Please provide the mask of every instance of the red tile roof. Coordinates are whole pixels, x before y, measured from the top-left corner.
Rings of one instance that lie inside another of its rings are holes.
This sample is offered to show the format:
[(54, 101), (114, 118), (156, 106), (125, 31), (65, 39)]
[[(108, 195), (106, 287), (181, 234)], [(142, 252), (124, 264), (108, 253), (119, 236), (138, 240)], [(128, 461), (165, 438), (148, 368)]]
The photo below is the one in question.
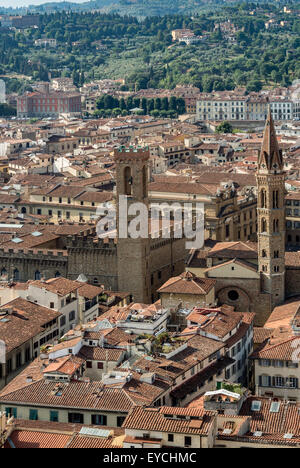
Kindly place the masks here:
[[(125, 430), (130, 429), (150, 431), (165, 432), (198, 435), (207, 435), (212, 429), (215, 417), (215, 413), (192, 408), (193, 409), (185, 408), (163, 407), (159, 409), (153, 408), (145, 408), (137, 406), (133, 408), (128, 415), (122, 426)], [(170, 415), (178, 415), (187, 417), (187, 419), (178, 419), (170, 417)], [(196, 428), (195, 420), (190, 420), (190, 417), (198, 418), (198, 423)]]
[(158, 292), (163, 293), (193, 294), (196, 295), (204, 295), (208, 294), (211, 289), (216, 285), (216, 281), (211, 279), (198, 277), (190, 272), (183, 272), (180, 276), (171, 278), (163, 285), (158, 289)]
[[(72, 436), (67, 434), (44, 432), (40, 431), (20, 430), (14, 430), (9, 439), (5, 444), (5, 448), (13, 448), (13, 446), (16, 448), (65, 448), (67, 444), (71, 439)], [(10, 442), (11, 439), (12, 445)]]

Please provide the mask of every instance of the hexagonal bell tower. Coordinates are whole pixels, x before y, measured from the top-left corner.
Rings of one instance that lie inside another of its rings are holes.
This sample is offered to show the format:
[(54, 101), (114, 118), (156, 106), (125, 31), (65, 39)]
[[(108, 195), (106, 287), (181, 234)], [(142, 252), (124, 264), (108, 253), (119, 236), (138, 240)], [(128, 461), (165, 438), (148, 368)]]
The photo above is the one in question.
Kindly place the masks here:
[[(150, 248), (150, 239), (149, 235), (136, 237), (131, 235), (130, 230), (131, 222), (138, 228), (140, 227), (138, 222), (134, 221), (139, 216), (148, 232), (149, 220), (148, 177), (149, 148), (131, 147), (121, 147), (114, 152), (114, 156), (116, 165), (116, 180), (117, 232), (118, 239), (117, 243), (118, 265), (118, 287), (120, 291), (129, 292), (132, 296), (133, 301), (147, 303), (151, 302)], [(136, 211), (138, 204), (142, 205), (142, 211)]]
[(271, 294), (271, 304), (273, 308), (283, 302), (285, 298), (285, 229), (286, 225), (285, 214), (285, 179), (284, 166), (282, 152), (279, 148), (272, 116), (270, 108), (266, 123), (261, 151), (258, 160), (257, 178), (258, 198), (258, 251), (259, 271), (261, 275), (261, 283), (262, 291)]

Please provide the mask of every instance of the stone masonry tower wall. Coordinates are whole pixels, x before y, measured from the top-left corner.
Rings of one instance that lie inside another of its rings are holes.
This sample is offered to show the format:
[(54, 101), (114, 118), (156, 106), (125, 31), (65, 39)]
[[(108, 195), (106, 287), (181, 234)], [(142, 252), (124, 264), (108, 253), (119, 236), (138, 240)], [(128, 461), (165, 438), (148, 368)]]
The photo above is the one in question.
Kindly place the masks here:
[(285, 193), (285, 177), (282, 153), (279, 148), (276, 136), (274, 123), (272, 118), (271, 111), (269, 111), (265, 129), (262, 147), (258, 162), (257, 178), (258, 196), (258, 249), (259, 271), (261, 275), (261, 283), (262, 293), (267, 293), (271, 295), (272, 308), (283, 302), (285, 298), (285, 207), (284, 203)]
[[(144, 148), (122, 147), (115, 151), (117, 194), (116, 192), (118, 238), (117, 245), (118, 267), (118, 290), (131, 293), (135, 302), (151, 303), (150, 244), (149, 237), (133, 239), (129, 236), (123, 238), (120, 234), (120, 227), (119, 216), (125, 213), (120, 213), (120, 196), (125, 197), (127, 201), (128, 211), (133, 203), (142, 203), (147, 209), (147, 223), (148, 219), (149, 202), (148, 199), (148, 172), (149, 150)], [(128, 225), (132, 218), (128, 216)]]

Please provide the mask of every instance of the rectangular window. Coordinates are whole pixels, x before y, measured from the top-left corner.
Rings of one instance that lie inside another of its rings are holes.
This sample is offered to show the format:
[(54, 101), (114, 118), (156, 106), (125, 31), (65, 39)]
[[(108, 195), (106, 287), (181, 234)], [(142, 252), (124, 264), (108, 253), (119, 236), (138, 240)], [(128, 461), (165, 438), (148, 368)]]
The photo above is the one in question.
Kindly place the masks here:
[(7, 370), (7, 374), (11, 373), (12, 369), (12, 359), (8, 359), (6, 365)]
[(102, 362), (98, 362), (97, 364), (97, 368), (99, 369), (103, 369), (103, 363)]
[(173, 442), (174, 440), (174, 435), (172, 434), (168, 434), (168, 442)]
[(71, 321), (75, 320), (75, 311), (71, 311), (69, 314), (69, 321)]
[(12, 417), (17, 418), (17, 408), (6, 407), (5, 410), (6, 416), (9, 417), (14, 416)]
[(62, 318), (61, 316), (60, 322), (60, 326), (63, 327), (65, 325), (66, 321), (66, 319), (64, 315)]
[(83, 414), (77, 413), (68, 413), (68, 421), (69, 423), (82, 424), (84, 423), (84, 418)]
[(107, 424), (107, 416), (105, 415), (92, 415), (92, 424), (95, 425), (101, 425), (106, 426)]
[(22, 361), (22, 357), (21, 353), (18, 353), (16, 356), (16, 368), (22, 367), (21, 366), (22, 362), (20, 361)]
[(58, 411), (50, 411), (50, 421), (53, 422), (58, 422), (59, 420), (58, 413), (59, 415)]
[(126, 418), (125, 416), (118, 416), (117, 419), (117, 427), (121, 427), (123, 424)]
[(191, 446), (192, 442), (192, 438), (189, 436), (185, 436), (184, 440), (185, 442), (184, 444), (187, 448), (187, 446)]
[(92, 367), (92, 361), (86, 361), (86, 365), (88, 369), (91, 369)]
[(265, 367), (270, 367), (270, 362), (271, 361), (267, 360), (262, 359), (261, 361), (260, 359), (260, 366)]
[(25, 362), (28, 362), (30, 359), (30, 348), (26, 348), (25, 353)]
[(38, 420), (38, 410), (34, 409), (30, 409), (29, 412), (29, 420)]
[(280, 376), (276, 376), (274, 380), (275, 381), (274, 384), (275, 382), (275, 387), (284, 387), (285, 385), (285, 380), (284, 378)]

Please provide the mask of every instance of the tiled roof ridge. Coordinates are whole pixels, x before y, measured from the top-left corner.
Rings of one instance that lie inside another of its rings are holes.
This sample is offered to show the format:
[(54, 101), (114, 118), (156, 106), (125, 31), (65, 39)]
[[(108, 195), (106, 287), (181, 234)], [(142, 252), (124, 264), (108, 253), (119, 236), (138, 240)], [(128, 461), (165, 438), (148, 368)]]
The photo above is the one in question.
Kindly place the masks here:
[(296, 339), (298, 338), (295, 336), (291, 337), (293, 338), (286, 339), (286, 340), (275, 344), (270, 346), (271, 347), (264, 348), (257, 352), (266, 352), (271, 350), (275, 348), (283, 345)]

